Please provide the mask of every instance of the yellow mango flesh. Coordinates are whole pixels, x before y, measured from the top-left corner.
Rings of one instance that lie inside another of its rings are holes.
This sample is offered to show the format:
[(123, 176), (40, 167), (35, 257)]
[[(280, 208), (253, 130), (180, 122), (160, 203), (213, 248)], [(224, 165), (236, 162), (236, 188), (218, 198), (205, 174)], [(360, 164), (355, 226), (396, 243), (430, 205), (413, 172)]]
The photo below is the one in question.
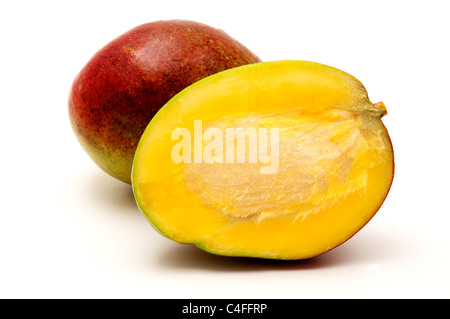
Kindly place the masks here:
[[(393, 178), (393, 153), (388, 134), (380, 119), (387, 113), (383, 103), (371, 103), (362, 84), (349, 74), (331, 67), (307, 61), (279, 61), (254, 64), (225, 71), (201, 80), (178, 94), (161, 109), (150, 123), (142, 137), (135, 156), (132, 179), (135, 196), (140, 208), (153, 226), (166, 236), (181, 243), (191, 243), (213, 254), (280, 259), (305, 259), (321, 254), (343, 243), (364, 226), (378, 210), (387, 194)], [(244, 157), (235, 154), (240, 149)], [(192, 139), (180, 141), (188, 135)], [(256, 153), (251, 145), (258, 145)], [(265, 137), (266, 145), (260, 138)]]

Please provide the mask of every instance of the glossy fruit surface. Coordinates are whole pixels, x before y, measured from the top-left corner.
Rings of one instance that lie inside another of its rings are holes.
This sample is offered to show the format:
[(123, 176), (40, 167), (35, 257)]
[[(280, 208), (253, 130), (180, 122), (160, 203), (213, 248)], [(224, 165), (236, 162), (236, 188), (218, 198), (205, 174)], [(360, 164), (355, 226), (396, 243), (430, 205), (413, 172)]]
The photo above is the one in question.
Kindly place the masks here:
[(76, 77), (72, 86), (69, 101), (69, 113), (72, 126), (80, 143), (98, 166), (111, 175), (127, 183), (131, 183), (131, 168), (136, 147), (145, 128), (153, 116), (169, 99), (189, 85), (207, 76), (234, 67), (259, 62), (261, 60), (240, 43), (221, 30), (197, 22), (181, 20), (168, 20), (144, 24), (129, 31), (114, 40), (98, 51)]
[(380, 118), (386, 114), (384, 103), (371, 103), (363, 85), (354, 77), (338, 69), (307, 61), (276, 61), (243, 66), (215, 74), (192, 85), (174, 97), (160, 110), (147, 127), (136, 152), (132, 178), (134, 193), (139, 207), (154, 227), (169, 238), (182, 243), (191, 243), (211, 253), (229, 256), (241, 256), (276, 259), (305, 259), (324, 253), (348, 240), (370, 220), (381, 206), (388, 193), (394, 174), (394, 157), (389, 135)]

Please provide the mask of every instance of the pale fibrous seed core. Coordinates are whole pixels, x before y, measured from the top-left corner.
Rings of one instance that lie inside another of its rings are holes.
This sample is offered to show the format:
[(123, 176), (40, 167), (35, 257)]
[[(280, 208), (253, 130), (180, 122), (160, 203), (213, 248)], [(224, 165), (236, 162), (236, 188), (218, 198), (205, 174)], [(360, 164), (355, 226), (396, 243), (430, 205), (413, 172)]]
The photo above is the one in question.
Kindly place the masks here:
[[(381, 137), (381, 129), (371, 119), (373, 115), (341, 109), (331, 109), (326, 112), (315, 114), (300, 113), (293, 110), (280, 113), (223, 118), (208, 124), (202, 129), (215, 128), (224, 131), (229, 127), (254, 128), (257, 133), (261, 128), (278, 129), (279, 134), (277, 144), (278, 158), (270, 158), (277, 161), (277, 171), (271, 174), (262, 174), (260, 169), (274, 163), (263, 162), (258, 158), (256, 162), (251, 161), (248, 154), (244, 163), (228, 163), (224, 161), (220, 163), (185, 163), (184, 178), (187, 190), (196, 194), (204, 205), (227, 217), (234, 218), (251, 218), (257, 221), (289, 215), (302, 218), (331, 206), (350, 193), (363, 191), (368, 181), (368, 167), (361, 167), (362, 163), (371, 163), (376, 166), (376, 161), (361, 161), (362, 157), (375, 156), (381, 153), (385, 146)], [(245, 149), (249, 151), (250, 139), (232, 141), (238, 150), (238, 143), (245, 143)], [(227, 137), (224, 133), (222, 145), (227, 145)], [(269, 151), (273, 144), (268, 140)]]

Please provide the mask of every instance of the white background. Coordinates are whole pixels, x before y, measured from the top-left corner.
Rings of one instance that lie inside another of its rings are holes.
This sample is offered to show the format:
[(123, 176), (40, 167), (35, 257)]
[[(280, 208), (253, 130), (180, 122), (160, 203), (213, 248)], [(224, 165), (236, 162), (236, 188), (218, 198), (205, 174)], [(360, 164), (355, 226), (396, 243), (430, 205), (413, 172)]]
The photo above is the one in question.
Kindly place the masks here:
[[(450, 1), (242, 1), (130, 1), (79, 1), (3, 1), (0, 5), (0, 129), (1, 149), (0, 254), (0, 297), (6, 298), (450, 298), (450, 211), (449, 200), (450, 42)], [(191, 19), (222, 29), (252, 50), (264, 61), (290, 59), (310, 60), (334, 66), (356, 76), (366, 87), (372, 102), (384, 101), (390, 113), (383, 119), (392, 138), (396, 159), (396, 173), (390, 193), (382, 208), (366, 227), (348, 242), (324, 255), (310, 260), (291, 262), (264, 261), (214, 256), (190, 246), (175, 243), (157, 234), (137, 209), (129, 186), (110, 177), (97, 168), (79, 145), (70, 127), (67, 111), (67, 97), (74, 77), (94, 53), (113, 38), (142, 23), (171, 18)]]

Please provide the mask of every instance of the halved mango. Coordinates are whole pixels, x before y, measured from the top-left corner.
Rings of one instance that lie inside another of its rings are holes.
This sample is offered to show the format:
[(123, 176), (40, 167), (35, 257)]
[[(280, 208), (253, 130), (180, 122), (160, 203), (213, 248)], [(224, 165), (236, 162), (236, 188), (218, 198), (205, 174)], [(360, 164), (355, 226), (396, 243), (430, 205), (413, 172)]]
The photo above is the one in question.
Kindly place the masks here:
[(135, 155), (132, 177), (133, 190), (139, 207), (153, 226), (167, 237), (178, 242), (194, 244), (211, 253), (230, 256), (241, 256), (276, 259), (305, 259), (324, 253), (346, 241), (363, 227), (379, 209), (388, 193), (393, 178), (394, 168), (393, 151), (389, 136), (381, 120), (387, 111), (383, 103), (371, 103), (364, 87), (356, 78), (338, 69), (309, 61), (276, 61), (248, 65), (218, 73), (193, 84), (174, 97), (157, 113), (143, 134)]

